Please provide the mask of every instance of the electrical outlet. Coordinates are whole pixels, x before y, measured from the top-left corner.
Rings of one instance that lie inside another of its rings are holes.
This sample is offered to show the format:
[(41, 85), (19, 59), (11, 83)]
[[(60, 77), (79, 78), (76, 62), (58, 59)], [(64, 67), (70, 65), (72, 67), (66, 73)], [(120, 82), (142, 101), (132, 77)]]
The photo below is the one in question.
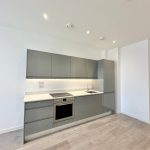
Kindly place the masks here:
[(39, 88), (44, 88), (44, 81), (39, 81)]

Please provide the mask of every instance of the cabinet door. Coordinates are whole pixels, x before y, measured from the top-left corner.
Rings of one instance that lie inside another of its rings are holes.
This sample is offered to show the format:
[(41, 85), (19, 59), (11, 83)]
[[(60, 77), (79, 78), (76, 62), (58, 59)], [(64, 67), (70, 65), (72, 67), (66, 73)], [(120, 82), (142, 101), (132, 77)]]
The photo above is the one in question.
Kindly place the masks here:
[(51, 119), (46, 119), (33, 122), (25, 124), (24, 126), (25, 130), (25, 136), (26, 136), (37, 133), (43, 131), (47, 130), (52, 128), (53, 124), (53, 118), (49, 118)]
[(104, 89), (104, 92), (111, 92), (115, 91), (115, 73), (114, 62), (109, 60), (100, 60), (98, 66), (98, 77), (99, 79), (103, 79), (104, 81), (104, 87), (103, 85)]
[(102, 102), (102, 95), (89, 95), (91, 96), (86, 96), (76, 97), (75, 100), (75, 120), (78, 120), (83, 119), (97, 115), (103, 113)]
[(86, 63), (86, 59), (74, 57), (71, 57), (71, 77), (74, 78), (87, 78), (87, 74)]
[(54, 103), (53, 100), (46, 100), (44, 101), (40, 100), (42, 101), (32, 102), (26, 102), (25, 104), (25, 108), (26, 110), (30, 109), (34, 109), (39, 108), (46, 107), (50, 106), (48, 107), (53, 106)]
[(96, 79), (97, 77), (97, 70), (98, 64), (97, 66), (97, 61), (93, 60), (87, 60), (86, 64), (87, 66), (87, 77), (92, 79)]
[(50, 78), (51, 76), (51, 55), (50, 53), (37, 51), (32, 50), (28, 50), (27, 53), (27, 78)]
[(54, 117), (54, 113), (53, 106), (49, 107), (45, 107), (33, 109), (26, 110), (25, 113), (25, 123), (28, 123), (41, 120), (49, 118), (53, 118)]
[(104, 75), (104, 91), (107, 92), (113, 92), (115, 89), (115, 82), (114, 84), (115, 79), (114, 66), (114, 62), (110, 61), (105, 61), (104, 64), (104, 70), (105, 68)]
[(52, 55), (52, 78), (68, 78), (70, 77), (71, 69), (71, 57), (63, 55), (53, 54)]
[(25, 136), (36, 133), (52, 128), (53, 124), (54, 111), (53, 106), (53, 101), (41, 101), (37, 102), (31, 102), (25, 103), (24, 124), (24, 134)]
[(103, 105), (105, 108), (110, 110), (115, 111), (116, 106), (115, 105), (115, 93), (111, 92), (113, 93), (104, 93), (103, 96), (103, 102), (102, 100)]
[(68, 124), (74, 122), (74, 119), (67, 119), (67, 120), (56, 122), (53, 123), (53, 127), (57, 127)]

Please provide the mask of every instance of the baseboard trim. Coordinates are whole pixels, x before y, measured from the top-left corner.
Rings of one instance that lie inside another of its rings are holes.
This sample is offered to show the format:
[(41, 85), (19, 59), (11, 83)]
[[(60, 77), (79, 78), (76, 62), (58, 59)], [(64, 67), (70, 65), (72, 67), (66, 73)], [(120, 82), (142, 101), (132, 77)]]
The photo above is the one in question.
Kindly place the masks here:
[(60, 126), (61, 127), (56, 127), (48, 130), (33, 134), (25, 137), (25, 142), (27, 142), (40, 137), (50, 134), (56, 132), (69, 128), (75, 126), (88, 122), (94, 120), (107, 116), (112, 114), (112, 112), (111, 111), (98, 115), (84, 119), (77, 121), (75, 121), (75, 122)]
[(121, 114), (123, 114), (133, 118), (146, 123), (150, 124), (150, 120), (145, 120), (137, 117), (131, 114), (125, 112), (121, 112)]
[(0, 129), (0, 134), (8, 133), (14, 131), (23, 129), (23, 126), (16, 126), (18, 127), (13, 127), (1, 130)]

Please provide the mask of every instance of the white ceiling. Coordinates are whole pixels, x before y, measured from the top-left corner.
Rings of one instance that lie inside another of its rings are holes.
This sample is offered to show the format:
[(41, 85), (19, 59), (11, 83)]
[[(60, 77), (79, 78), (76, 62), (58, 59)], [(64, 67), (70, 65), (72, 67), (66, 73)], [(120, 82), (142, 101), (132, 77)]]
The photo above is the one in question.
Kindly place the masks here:
[[(42, 33), (46, 33), (50, 34), (75, 41), (96, 46), (102, 49), (107, 48), (119, 47), (138, 41), (143, 40), (150, 37), (150, 0), (0, 0), (0, 25), (6, 26), (10, 26), (28, 31), (32, 31)], [(74, 23), (75, 28), (71, 30), (66, 29), (65, 24), (69, 22)], [(49, 18), (48, 21), (44, 21), (42, 14), (47, 13)], [(106, 37), (106, 40), (103, 41), (99, 40), (100, 35)], [(85, 33), (88, 28), (91, 32), (90, 36), (85, 34)], [(113, 39), (117, 41), (117, 44), (112, 44)]]

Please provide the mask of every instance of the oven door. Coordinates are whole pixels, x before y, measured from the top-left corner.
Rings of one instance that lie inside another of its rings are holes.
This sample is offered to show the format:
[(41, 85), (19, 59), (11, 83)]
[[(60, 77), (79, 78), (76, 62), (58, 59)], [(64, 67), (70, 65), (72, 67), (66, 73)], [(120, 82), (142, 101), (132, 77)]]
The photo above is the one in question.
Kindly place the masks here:
[(66, 102), (54, 104), (54, 121), (56, 122), (65, 120), (72, 119), (74, 115), (74, 102), (73, 101), (71, 102)]

